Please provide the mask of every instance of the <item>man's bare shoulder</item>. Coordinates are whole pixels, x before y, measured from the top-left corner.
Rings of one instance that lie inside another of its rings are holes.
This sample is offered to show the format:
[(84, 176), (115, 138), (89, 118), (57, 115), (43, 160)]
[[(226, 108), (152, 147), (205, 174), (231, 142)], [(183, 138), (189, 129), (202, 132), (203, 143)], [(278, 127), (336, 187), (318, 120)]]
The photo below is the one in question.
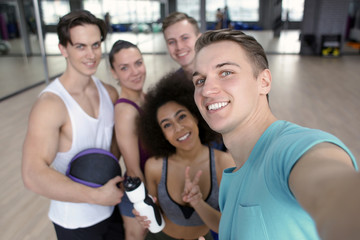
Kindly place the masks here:
[(58, 119), (59, 121), (63, 121), (67, 115), (67, 110), (65, 105), (62, 99), (57, 95), (53, 93), (47, 92), (41, 94), (35, 103), (32, 109), (30, 114), (30, 118), (43, 119)]
[(63, 101), (57, 94), (50, 92), (43, 92), (38, 98), (35, 104), (35, 106), (37, 106), (41, 108), (52, 107), (65, 107), (65, 105)]
[(115, 103), (119, 96), (118, 93), (117, 89), (112, 85), (107, 83), (104, 83), (102, 80), (101, 82), (105, 88), (108, 92), (111, 99), (113, 103)]

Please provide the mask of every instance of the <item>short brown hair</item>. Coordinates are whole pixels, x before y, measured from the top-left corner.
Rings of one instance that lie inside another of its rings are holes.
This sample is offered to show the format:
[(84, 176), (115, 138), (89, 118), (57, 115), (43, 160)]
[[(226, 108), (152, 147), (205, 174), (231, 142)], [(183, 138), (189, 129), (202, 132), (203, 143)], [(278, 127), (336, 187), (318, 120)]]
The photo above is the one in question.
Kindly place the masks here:
[(97, 18), (92, 14), (88, 11), (84, 10), (75, 10), (61, 17), (57, 26), (57, 32), (60, 44), (66, 47), (67, 43), (73, 44), (71, 40), (70, 32), (69, 30), (74, 27), (81, 25), (89, 24), (98, 26), (101, 34), (101, 41), (105, 40), (107, 34), (107, 30), (105, 22), (101, 19)]
[(245, 51), (248, 57), (252, 63), (255, 77), (257, 77), (259, 73), (265, 69), (269, 69), (268, 61), (264, 50), (262, 46), (258, 43), (254, 37), (247, 35), (241, 31), (237, 30), (223, 29), (219, 29), (221, 30), (216, 30), (208, 31), (201, 35), (197, 41), (195, 45), (195, 50), (197, 54), (202, 48), (203, 48), (215, 42), (224, 41), (232, 41), (240, 45)]
[(186, 20), (193, 25), (196, 34), (197, 36), (200, 32), (200, 30), (197, 21), (192, 17), (191, 17), (184, 13), (180, 12), (174, 12), (170, 14), (163, 20), (162, 25), (162, 30), (163, 32), (170, 26), (174, 24), (183, 20)]

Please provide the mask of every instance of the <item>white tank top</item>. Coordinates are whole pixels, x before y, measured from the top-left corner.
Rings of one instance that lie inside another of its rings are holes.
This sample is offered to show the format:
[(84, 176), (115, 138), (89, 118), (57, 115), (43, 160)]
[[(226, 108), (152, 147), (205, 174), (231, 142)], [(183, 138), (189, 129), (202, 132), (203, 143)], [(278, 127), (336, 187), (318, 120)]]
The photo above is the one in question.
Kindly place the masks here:
[[(99, 93), (100, 103), (99, 115), (97, 119), (88, 115), (72, 97), (63, 86), (58, 78), (55, 80), (40, 93), (49, 92), (56, 94), (63, 100), (68, 112), (72, 126), (72, 145), (70, 150), (66, 152), (58, 152), (51, 166), (64, 175), (68, 165), (73, 156), (79, 152), (88, 148), (98, 148), (110, 150), (114, 123), (114, 106), (107, 91), (99, 79), (93, 77), (93, 81), (97, 87)], [(113, 206), (106, 206), (84, 203), (76, 203), (51, 200), (49, 213), (48, 215), (51, 221), (65, 228), (72, 229), (91, 226), (108, 218), (113, 212)]]

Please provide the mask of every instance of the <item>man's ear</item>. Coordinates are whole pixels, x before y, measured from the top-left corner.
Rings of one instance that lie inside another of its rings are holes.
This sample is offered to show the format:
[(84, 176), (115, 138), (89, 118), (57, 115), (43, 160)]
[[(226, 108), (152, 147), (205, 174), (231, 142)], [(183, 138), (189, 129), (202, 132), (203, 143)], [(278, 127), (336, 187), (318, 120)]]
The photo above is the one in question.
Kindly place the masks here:
[(59, 49), (62, 55), (66, 58), (68, 57), (68, 55), (66, 47), (59, 43), (58, 46)]
[(271, 73), (269, 69), (264, 69), (263, 71), (259, 73), (258, 77), (260, 92), (261, 93), (265, 95), (269, 93), (271, 89), (271, 85), (272, 79)]

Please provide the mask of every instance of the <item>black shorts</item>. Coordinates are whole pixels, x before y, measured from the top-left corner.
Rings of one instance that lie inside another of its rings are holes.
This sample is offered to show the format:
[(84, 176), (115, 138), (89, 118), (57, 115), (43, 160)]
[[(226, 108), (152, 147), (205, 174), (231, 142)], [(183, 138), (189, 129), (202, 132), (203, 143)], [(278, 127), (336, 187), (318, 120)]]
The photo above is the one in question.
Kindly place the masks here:
[(115, 208), (112, 216), (92, 226), (84, 228), (70, 229), (65, 228), (53, 223), (54, 225), (57, 237), (58, 240), (121, 240), (125, 239), (124, 236), (124, 232), (122, 219), (117, 208)]

